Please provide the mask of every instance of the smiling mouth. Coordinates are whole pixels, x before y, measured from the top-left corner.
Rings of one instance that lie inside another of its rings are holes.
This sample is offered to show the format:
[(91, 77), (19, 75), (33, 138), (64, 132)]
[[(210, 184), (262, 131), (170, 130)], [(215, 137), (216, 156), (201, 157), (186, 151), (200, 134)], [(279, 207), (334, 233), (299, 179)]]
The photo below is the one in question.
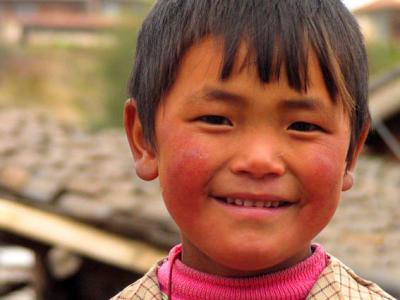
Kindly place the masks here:
[(286, 201), (261, 201), (259, 200), (255, 201), (246, 199), (232, 198), (216, 197), (212, 197), (216, 200), (225, 204), (234, 206), (243, 207), (265, 208), (274, 208), (287, 207), (292, 205), (293, 203)]

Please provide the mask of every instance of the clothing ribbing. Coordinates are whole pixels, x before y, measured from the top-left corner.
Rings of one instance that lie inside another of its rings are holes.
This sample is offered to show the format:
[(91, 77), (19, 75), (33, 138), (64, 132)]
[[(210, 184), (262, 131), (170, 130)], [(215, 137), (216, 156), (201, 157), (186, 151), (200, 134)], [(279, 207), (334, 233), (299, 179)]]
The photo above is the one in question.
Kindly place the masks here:
[(167, 295), (169, 287), (169, 281), (172, 277), (172, 300), (197, 300), (202, 299), (213, 300), (229, 300), (234, 299), (238, 300), (279, 299), (287, 299), (294, 300), (305, 299), (320, 275), (328, 263), (328, 257), (321, 245), (316, 244), (312, 246), (313, 251), (312, 255), (303, 261), (289, 268), (273, 273), (254, 277), (238, 278), (231, 278), (212, 275), (198, 271), (187, 266), (179, 259), (182, 249), (180, 244), (171, 249), (168, 258), (159, 268), (157, 272), (157, 277), (160, 284), (160, 288), (163, 293)]

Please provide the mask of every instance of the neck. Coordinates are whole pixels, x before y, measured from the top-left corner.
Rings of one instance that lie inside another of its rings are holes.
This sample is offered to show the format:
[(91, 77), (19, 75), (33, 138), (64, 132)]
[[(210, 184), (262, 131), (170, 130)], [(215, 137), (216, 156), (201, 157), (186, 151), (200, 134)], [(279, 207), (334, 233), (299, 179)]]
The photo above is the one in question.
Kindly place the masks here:
[(187, 266), (198, 271), (209, 274), (226, 277), (246, 277), (263, 275), (276, 272), (281, 270), (286, 269), (306, 259), (312, 255), (311, 244), (303, 250), (292, 257), (291, 258), (271, 267), (265, 269), (261, 269), (253, 271), (245, 271), (233, 269), (216, 263), (203, 253), (198, 251), (197, 247), (193, 247), (189, 240), (185, 240), (185, 243), (182, 243), (182, 250), (180, 260)]

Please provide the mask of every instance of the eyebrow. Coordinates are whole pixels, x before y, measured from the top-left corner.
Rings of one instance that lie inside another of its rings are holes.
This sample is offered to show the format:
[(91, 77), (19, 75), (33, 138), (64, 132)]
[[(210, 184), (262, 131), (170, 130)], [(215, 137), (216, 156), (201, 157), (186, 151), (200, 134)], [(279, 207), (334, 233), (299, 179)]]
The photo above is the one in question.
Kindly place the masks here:
[(216, 88), (210, 87), (205, 87), (200, 91), (192, 96), (189, 96), (190, 99), (195, 100), (200, 99), (204, 99), (213, 101), (215, 100), (225, 102), (229, 102), (236, 103), (236, 104), (245, 102), (246, 97), (243, 96), (239, 94)]
[(283, 99), (278, 105), (279, 108), (283, 110), (301, 110), (318, 111), (322, 111), (326, 109), (325, 104), (324, 106), (323, 101), (318, 98), (308, 97), (298, 97), (300, 98), (295, 98)]
[[(318, 111), (323, 111), (327, 109), (320, 98), (314, 97), (301, 96), (291, 98), (283, 99), (279, 102), (278, 107), (280, 110), (295, 111), (299, 110)], [(192, 100), (204, 99), (214, 101), (231, 102), (237, 104), (244, 104), (247, 98), (242, 95), (217, 88), (211, 87), (205, 87), (194, 95), (187, 97)]]

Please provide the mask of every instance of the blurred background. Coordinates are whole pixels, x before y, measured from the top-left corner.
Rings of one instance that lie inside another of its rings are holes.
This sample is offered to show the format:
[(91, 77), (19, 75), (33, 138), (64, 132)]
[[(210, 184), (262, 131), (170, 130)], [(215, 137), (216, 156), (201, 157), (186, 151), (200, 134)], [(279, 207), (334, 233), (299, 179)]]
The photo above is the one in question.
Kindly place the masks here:
[[(134, 54), (137, 29), (154, 1), (148, 0), (0, 0), (0, 299), (106, 299), (137, 278), (179, 241), (177, 230), (161, 202), (157, 183), (145, 183), (136, 178), (130, 153), (122, 131), (122, 110), (126, 94), (126, 84)], [(377, 0), (373, 1), (345, 1), (358, 20), (365, 36), (370, 62), (370, 102), (374, 127), (356, 170), (356, 186), (347, 192), (332, 222), (317, 239), (331, 253), (363, 275), (377, 282), (400, 298), (400, 140), (400, 0)]]

